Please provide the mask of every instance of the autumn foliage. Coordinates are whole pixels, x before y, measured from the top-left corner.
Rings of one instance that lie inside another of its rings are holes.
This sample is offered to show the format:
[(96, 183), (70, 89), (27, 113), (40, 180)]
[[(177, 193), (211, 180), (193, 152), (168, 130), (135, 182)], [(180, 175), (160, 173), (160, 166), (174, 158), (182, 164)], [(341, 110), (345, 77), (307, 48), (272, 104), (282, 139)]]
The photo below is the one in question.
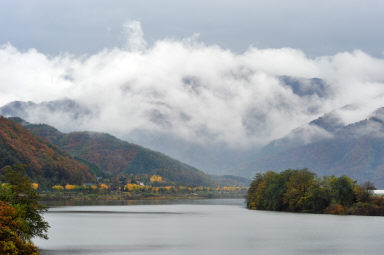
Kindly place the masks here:
[(31, 242), (32, 238), (37, 237), (47, 238), (47, 230), (49, 226), (42, 217), (42, 213), (46, 211), (45, 207), (38, 203), (39, 195), (35, 188), (36, 188), (24, 174), (24, 165), (16, 165), (12, 167), (9, 166), (1, 169), (1, 181), (3, 182), (0, 188), (0, 254), (9, 254), (32, 255), (39, 254), (38, 250)]
[[(210, 176), (195, 168), (173, 159), (161, 153), (150, 150), (138, 145), (124, 141), (105, 133), (87, 132), (74, 132), (66, 134), (60, 132), (54, 128), (43, 124), (29, 124), (24, 127), (36, 135), (44, 138), (61, 149), (89, 166), (93, 164), (97, 176), (105, 175), (116, 176), (127, 174), (138, 174), (159, 175), (173, 182), (185, 185), (202, 185), (206, 186), (211, 185), (215, 182)], [(67, 183), (80, 183), (72, 180)], [(64, 184), (58, 180), (56, 183)]]
[(162, 182), (162, 177), (158, 175), (154, 175), (150, 177), (150, 181), (151, 183), (158, 182)]
[(279, 173), (269, 171), (263, 174), (257, 174), (248, 191), (247, 202), (247, 207), (251, 209), (282, 211), (307, 212), (316, 213), (341, 214), (376, 215), (384, 215), (384, 199), (373, 196), (372, 191), (374, 188), (371, 183), (366, 183), (362, 185), (357, 185), (355, 181), (346, 176), (336, 177), (334, 176), (319, 178), (313, 173), (306, 169), (298, 170), (293, 170), (289, 169)]
[(34, 178), (41, 183), (54, 181), (61, 182), (66, 181), (72, 183), (80, 183), (94, 178), (86, 165), (80, 163), (66, 153), (61, 150), (44, 139), (34, 135), (29, 131), (20, 125), (1, 116), (0, 117), (0, 168), (8, 165), (12, 165), (18, 163), (23, 163), (28, 165), (27, 169), (26, 169), (29, 176)]

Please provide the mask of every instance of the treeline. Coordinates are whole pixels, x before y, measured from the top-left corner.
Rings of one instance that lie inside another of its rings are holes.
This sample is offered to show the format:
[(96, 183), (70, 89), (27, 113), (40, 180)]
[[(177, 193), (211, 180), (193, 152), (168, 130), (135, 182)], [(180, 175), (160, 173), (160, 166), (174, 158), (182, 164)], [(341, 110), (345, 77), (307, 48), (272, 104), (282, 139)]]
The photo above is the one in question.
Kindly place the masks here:
[[(217, 191), (225, 192), (244, 191), (248, 189), (246, 187), (229, 185), (223, 186), (216, 186), (214, 187), (210, 186), (188, 185), (179, 185), (173, 182), (171, 182), (159, 175), (146, 175), (148, 174), (137, 175), (131, 174), (127, 176), (121, 176), (109, 179), (102, 179), (97, 183), (86, 183), (81, 185), (69, 184), (62, 185), (58, 184), (54, 185), (49, 189), (44, 189), (44, 191), (62, 191), (105, 192), (111, 191), (130, 192), (140, 193), (144, 192), (161, 193), (182, 193), (199, 192), (206, 191), (204, 192)], [(34, 183), (31, 185), (35, 188), (39, 187), (38, 183)]]
[(361, 215), (384, 215), (384, 198), (373, 195), (373, 191), (375, 188), (372, 183), (368, 182), (358, 186), (357, 182), (346, 176), (337, 177), (333, 176), (327, 176), (320, 178), (306, 169), (298, 170), (289, 169), (279, 173), (271, 171), (257, 174), (250, 186), (247, 197), (247, 205), (248, 209), (298, 212), (340, 214)]
[[(181, 194), (204, 193), (245, 193), (247, 189), (246, 187), (236, 186), (219, 186), (213, 187), (209, 186), (187, 185), (178, 185), (172, 182), (171, 182), (159, 175), (153, 175), (151, 176), (146, 174), (140, 175), (134, 175), (132, 174), (125, 177), (121, 176), (116, 178), (100, 180), (104, 182), (96, 183), (89, 183), (81, 185), (68, 184), (64, 185), (54, 185), (49, 189), (44, 191), (60, 192), (95, 193), (109, 193), (118, 192), (130, 194), (144, 194), (148, 195), (153, 194)], [(34, 183), (32, 187), (39, 187), (38, 183)]]
[[(133, 192), (139, 193), (142, 192), (169, 193), (178, 193), (199, 192), (204, 191), (208, 192), (212, 191), (221, 192), (229, 192), (244, 191), (248, 188), (237, 186), (218, 186), (215, 188), (200, 186), (193, 186), (195, 187), (188, 186), (184, 186), (166, 185), (162, 186), (142, 185), (135, 184), (129, 183), (123, 186), (123, 188), (120, 187), (114, 188), (106, 184), (102, 183), (97, 185), (96, 184), (90, 185), (74, 185), (70, 184), (62, 185), (55, 185), (51, 187), (51, 191), (79, 191), (102, 192), (112, 191)], [(35, 187), (36, 183), (31, 186)]]
[(0, 254), (36, 255), (40, 253), (31, 241), (33, 237), (47, 238), (48, 223), (44, 221), (42, 214), (47, 210), (37, 201), (40, 197), (36, 185), (32, 184), (29, 178), (25, 174), (23, 165), (16, 165), (12, 167), (8, 166), (1, 169), (0, 202)]

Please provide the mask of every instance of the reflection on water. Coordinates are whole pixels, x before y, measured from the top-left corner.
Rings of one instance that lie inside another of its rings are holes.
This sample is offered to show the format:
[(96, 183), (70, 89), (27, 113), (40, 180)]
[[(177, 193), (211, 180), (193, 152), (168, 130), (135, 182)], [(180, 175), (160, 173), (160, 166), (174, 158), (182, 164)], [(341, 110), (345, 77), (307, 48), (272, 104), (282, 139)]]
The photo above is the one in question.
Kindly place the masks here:
[[(126, 246), (121, 245), (107, 246), (86, 246), (78, 248), (73, 248), (65, 249), (65, 248), (57, 250), (42, 250), (42, 254), (48, 255), (65, 254), (128, 254), (126, 253), (132, 254), (132, 252), (149, 251), (153, 252), (166, 249), (175, 248), (175, 246), (165, 245), (146, 245), (142, 246), (138, 245)], [(185, 249), (188, 247), (177, 247)]]
[(147, 200), (95, 200), (73, 201), (42, 201), (41, 203), (49, 207), (70, 206), (105, 205), (113, 206), (120, 205), (155, 205), (178, 204), (206, 204), (215, 205), (213, 204), (222, 205), (245, 205), (245, 200), (241, 199), (197, 199), (193, 200), (189, 199), (169, 199), (165, 200), (159, 199)]
[(78, 213), (87, 214), (105, 214), (103, 215), (110, 214), (182, 214), (184, 213), (170, 212), (150, 212), (144, 211), (140, 212), (120, 211), (103, 211), (83, 210), (70, 210), (72, 211), (64, 210), (50, 210), (52, 211), (48, 211), (47, 214), (57, 213), (62, 214), (80, 214)]
[(43, 250), (42, 254), (135, 254), (152, 255), (173, 254), (177, 255), (190, 254), (300, 254), (382, 254), (382, 235), (384, 231), (384, 217), (341, 216), (300, 214), (245, 210), (243, 200), (188, 200), (186, 201), (126, 201), (129, 205), (93, 205), (52, 207), (45, 216), (52, 227), (49, 232), (50, 240), (36, 239), (35, 243)]

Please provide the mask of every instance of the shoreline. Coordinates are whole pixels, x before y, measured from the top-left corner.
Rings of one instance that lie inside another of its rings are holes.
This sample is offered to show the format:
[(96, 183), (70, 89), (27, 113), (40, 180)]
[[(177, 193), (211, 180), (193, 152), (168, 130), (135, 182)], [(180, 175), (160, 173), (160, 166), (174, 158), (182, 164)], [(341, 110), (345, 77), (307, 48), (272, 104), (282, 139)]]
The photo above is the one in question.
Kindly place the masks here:
[(40, 200), (40, 204), (41, 203), (48, 207), (58, 205), (68, 205), (89, 203), (90, 204), (104, 204), (104, 205), (120, 203), (123, 204), (137, 204), (134, 202), (141, 201), (145, 201), (149, 204), (156, 204), (161, 201), (194, 200), (224, 199), (245, 199), (246, 193), (227, 193), (219, 194), (221, 193), (199, 194), (194, 193), (192, 194), (130, 194), (113, 193), (115, 194), (108, 193), (106, 194), (89, 194), (75, 193), (57, 194), (49, 193), (43, 195)]

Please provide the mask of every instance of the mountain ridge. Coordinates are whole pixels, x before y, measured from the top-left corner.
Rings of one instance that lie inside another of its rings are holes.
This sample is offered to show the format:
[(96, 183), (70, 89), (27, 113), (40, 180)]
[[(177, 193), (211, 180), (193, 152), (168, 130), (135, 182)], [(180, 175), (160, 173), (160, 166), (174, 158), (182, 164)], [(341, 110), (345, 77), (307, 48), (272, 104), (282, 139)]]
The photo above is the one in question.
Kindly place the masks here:
[(57, 146), (53, 145), (46, 140), (40, 137), (34, 135), (29, 131), (25, 129), (20, 125), (12, 121), (0, 116), (0, 168), (9, 165), (20, 163), (27, 164), (27, 174), (35, 180), (46, 185), (49, 183), (63, 183), (67, 182), (80, 184), (85, 181), (90, 181), (95, 179), (87, 165), (77, 161), (67, 153), (60, 150)]
[[(324, 115), (295, 130), (290, 134), (265, 146), (260, 153), (253, 158), (243, 170), (246, 173), (271, 170), (284, 170), (290, 168), (308, 168), (320, 175), (348, 175), (360, 181), (371, 181), (380, 186), (384, 186), (384, 108), (379, 108), (372, 113), (365, 119), (345, 125), (341, 125), (340, 119), (336, 118), (332, 113)], [(306, 136), (299, 132), (305, 130), (305, 127), (313, 127), (321, 130), (328, 135), (320, 136), (314, 136), (312, 141), (297, 143), (297, 139), (290, 140), (289, 136)]]
[(51, 126), (44, 124), (32, 124), (14, 116), (11, 120), (23, 124), (24, 127), (36, 135), (43, 137), (71, 155), (77, 159), (83, 160), (92, 164), (106, 173), (111, 176), (118, 176), (124, 174), (155, 174), (160, 175), (172, 182), (179, 183), (186, 185), (195, 185), (210, 186), (216, 183), (250, 183), (246, 178), (234, 176), (211, 176), (189, 165), (177, 160), (171, 158), (163, 153), (150, 150), (139, 145), (130, 143), (119, 139), (107, 133), (92, 132), (88, 131), (63, 133)]

